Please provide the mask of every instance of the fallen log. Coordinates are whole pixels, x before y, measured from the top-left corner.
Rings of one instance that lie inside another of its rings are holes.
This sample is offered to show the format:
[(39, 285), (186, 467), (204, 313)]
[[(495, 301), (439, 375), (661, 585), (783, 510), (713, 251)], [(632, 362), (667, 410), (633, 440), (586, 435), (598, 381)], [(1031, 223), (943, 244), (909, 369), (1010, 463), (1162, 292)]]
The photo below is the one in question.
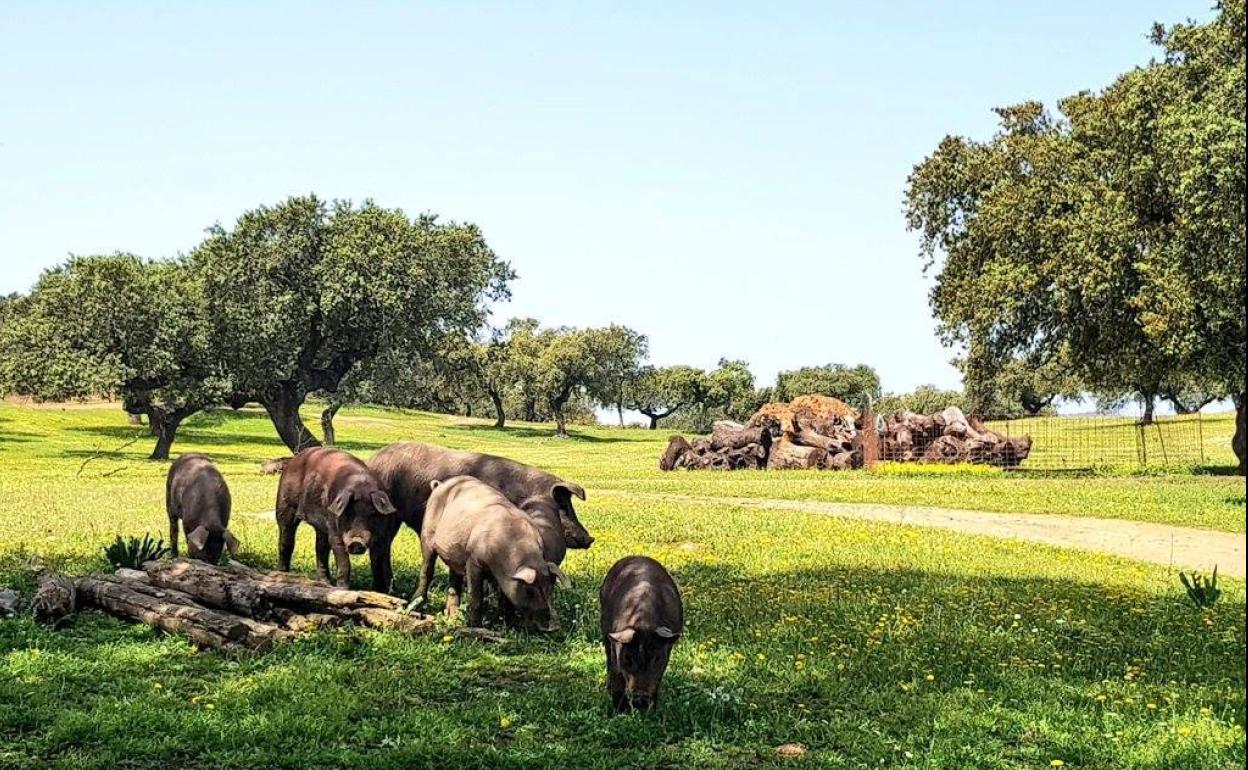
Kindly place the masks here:
[(660, 471), (671, 471), (678, 467), (678, 464), (682, 456), (692, 448), (689, 443), (683, 436), (677, 435), (670, 436), (668, 445), (660, 459), (659, 465)]
[(46, 571), (39, 575), (37, 587), (30, 604), (32, 615), (36, 622), (54, 625), (73, 612), (77, 601), (75, 585), (71, 580), (54, 572)]
[(771, 441), (771, 434), (761, 426), (749, 428), (738, 423), (730, 421), (717, 421), (713, 424), (710, 443), (713, 450), (726, 450), (743, 449), (752, 444), (758, 445), (766, 449), (770, 447)]
[(922, 460), (926, 462), (933, 462), (954, 463), (966, 458), (965, 443), (954, 436), (950, 435), (942, 435), (933, 441), (923, 453)]
[(406, 602), (398, 597), (372, 591), (339, 588), (326, 583), (290, 573), (256, 570), (231, 559), (225, 566), (209, 569), (221, 569), (253, 581), (261, 595), (276, 604), (322, 605), (321, 610), (328, 608), (349, 608), (357, 605), (398, 611), (406, 607)]
[(852, 435), (826, 435), (816, 431), (798, 421), (796, 425), (796, 430), (791, 436), (787, 436), (790, 442), (810, 447), (817, 447), (831, 454), (847, 451), (852, 448)]
[(175, 559), (171, 561), (153, 561), (143, 564), (144, 574), (153, 585), (179, 591), (191, 596), (200, 603), (257, 619), (268, 619), (272, 617), (273, 602), (264, 595), (255, 579), (242, 579), (237, 575), (215, 568), (206, 563), (187, 559)]
[(854, 452), (843, 451), (836, 454), (828, 456), (823, 467), (829, 470), (848, 470), (858, 467)]
[(415, 633), (430, 628), (436, 624), (436, 620), (433, 616), (402, 612), (372, 607), (358, 607), (349, 610), (350, 618), (370, 627), (407, 633)]
[(83, 606), (94, 606), (124, 618), (142, 622), (168, 632), (182, 634), (200, 646), (221, 649), (265, 649), (300, 632), (332, 627), (348, 622), (379, 629), (416, 633), (434, 627), (434, 617), (404, 611), (404, 600), (378, 592), (342, 589), (297, 575), (256, 570), (234, 561), (223, 567), (186, 559), (147, 562), (142, 570), (120, 569), (113, 574), (82, 577), (72, 584)]
[(174, 597), (158, 598), (135, 589), (143, 584), (109, 576), (78, 578), (75, 584), (78, 596), (84, 605), (97, 607), (124, 618), (136, 620), (168, 632), (186, 636), (198, 645), (218, 649), (237, 647), (261, 648), (272, 642), (253, 633), (253, 628), (241, 618), (214, 610), (197, 606)]
[(828, 454), (825, 450), (818, 447), (802, 446), (786, 438), (772, 445), (767, 461), (767, 469), (772, 470), (806, 469), (817, 468), (827, 463)]

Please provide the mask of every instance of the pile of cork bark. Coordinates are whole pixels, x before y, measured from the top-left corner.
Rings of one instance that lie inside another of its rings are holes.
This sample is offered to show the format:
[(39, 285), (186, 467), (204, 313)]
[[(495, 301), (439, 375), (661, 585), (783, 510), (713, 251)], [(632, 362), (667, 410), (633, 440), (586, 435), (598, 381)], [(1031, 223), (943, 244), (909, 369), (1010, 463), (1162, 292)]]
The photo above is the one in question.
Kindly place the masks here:
[(710, 436), (690, 440), (678, 435), (671, 436), (659, 464), (661, 470), (690, 469), (736, 470), (741, 469), (815, 469), (838, 470), (858, 468), (878, 460), (902, 462), (976, 463), (1008, 468), (1017, 467), (1031, 452), (1030, 436), (1008, 437), (992, 431), (954, 406), (928, 416), (900, 410), (883, 421), (882, 427), (870, 411), (857, 415), (840, 400), (823, 396), (803, 396), (788, 403), (767, 404), (744, 424), (727, 421), (715, 422)]
[(1016, 467), (1030, 455), (1032, 444), (1031, 436), (1007, 437), (989, 429), (976, 417), (967, 417), (958, 407), (950, 407), (936, 414), (923, 415), (901, 410), (885, 420), (883, 435), (883, 459), (901, 462), (976, 463), (1008, 468)]

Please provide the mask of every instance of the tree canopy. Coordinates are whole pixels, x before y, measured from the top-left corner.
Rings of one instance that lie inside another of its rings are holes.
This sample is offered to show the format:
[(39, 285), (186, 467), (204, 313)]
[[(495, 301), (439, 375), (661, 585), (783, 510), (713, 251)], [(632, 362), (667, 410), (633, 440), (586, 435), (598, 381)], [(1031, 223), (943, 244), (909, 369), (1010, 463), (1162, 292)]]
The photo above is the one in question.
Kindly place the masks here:
[(355, 366), (388, 352), (404, 357), (429, 357), (443, 333), (472, 333), (483, 323), (487, 300), (505, 298), (512, 271), (493, 254), (474, 225), (444, 224), (428, 214), (411, 220), (400, 210), (384, 209), (369, 201), (358, 206), (342, 201), (327, 203), (312, 195), (245, 212), (230, 230), (217, 225), (191, 256), (191, 264), (204, 286), (217, 352), (232, 377), (232, 405), (258, 401), (268, 412), (279, 435), (293, 452), (318, 442), (299, 417), (299, 407), (311, 392), (333, 393)]
[(203, 295), (183, 260), (153, 262), (130, 254), (72, 257), (66, 264), (45, 272), (29, 296), (13, 301), (0, 328), (0, 383), (5, 391), (28, 395), (44, 401), (97, 397), (120, 397), (127, 412), (147, 415), (157, 442), (152, 458), (166, 458), (179, 424), (190, 415), (220, 400), (230, 385), (213, 352)]
[(987, 142), (949, 136), (910, 175), (906, 197), (907, 223), (919, 233), (925, 264), (937, 271), (931, 302), (945, 341), (965, 347), (968, 373), (991, 380), (1012, 361), (1059, 365), (1090, 390), (1139, 393), (1149, 403), (1174, 382), (1242, 393), (1245, 387), (1245, 179), (1244, 2), (1227, 0), (1214, 21), (1153, 30), (1162, 58), (1124, 74), (1101, 92), (1083, 92), (1062, 100), (1055, 116), (1033, 101), (998, 110), (1000, 130)]
[(787, 401), (802, 395), (819, 394), (833, 397), (859, 407), (865, 406), (867, 402), (877, 400), (881, 393), (880, 378), (873, 368), (864, 364), (851, 367), (837, 362), (820, 366), (806, 366), (794, 370), (779, 372), (775, 395), (778, 400)]
[(580, 329), (565, 327), (538, 332), (535, 336), (540, 348), (535, 359), (537, 393), (548, 405), (555, 419), (557, 436), (567, 436), (565, 407), (573, 396), (581, 392), (595, 399), (602, 399), (605, 393), (614, 400), (620, 392), (618, 380), (620, 373), (634, 370), (645, 349), (645, 337), (624, 327), (613, 324), (607, 327)]
[(626, 399), (626, 406), (648, 417), (650, 430), (656, 429), (660, 420), (671, 416), (683, 409), (703, 403), (706, 399), (708, 382), (706, 374), (703, 370), (683, 365), (662, 367), (647, 366), (640, 369), (637, 375), (629, 384)]

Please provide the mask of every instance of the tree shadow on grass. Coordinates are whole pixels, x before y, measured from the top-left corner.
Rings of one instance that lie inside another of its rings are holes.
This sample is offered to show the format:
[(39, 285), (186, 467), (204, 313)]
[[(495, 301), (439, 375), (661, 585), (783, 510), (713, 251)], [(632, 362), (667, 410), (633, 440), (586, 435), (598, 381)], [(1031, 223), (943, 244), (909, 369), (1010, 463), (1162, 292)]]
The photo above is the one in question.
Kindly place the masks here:
[[(25, 620), (0, 625), (0, 702), (23, 704), (21, 709), (0, 709), (0, 732), (12, 756), (68, 761), (89, 751), (101, 767), (123, 758), (133, 768), (227, 760), (221, 766), (327, 767), (345, 754), (370, 766), (402, 767), (456, 759), (471, 767), (754, 767), (775, 762), (775, 745), (804, 743), (814, 761), (852, 767), (905, 765), (904, 752), (925, 757), (930, 766), (1046, 766), (1052, 757), (1078, 758), (1081, 766), (1132, 766), (1149, 757), (1148, 737), (1170, 729), (1165, 721), (1240, 692), (1239, 701), (1224, 706), (1227, 732), (1243, 708), (1243, 600), (1239, 597), (1202, 616), (1176, 595), (1159, 596), (1075, 581), (955, 575), (908, 569), (819, 568), (752, 574), (723, 564), (694, 562), (673, 569), (685, 598), (687, 626), (664, 684), (663, 702), (655, 713), (608, 718), (594, 592), (601, 575), (572, 573), (575, 588), (559, 595), (565, 630), (549, 636), (515, 635), (503, 646), (374, 632), (314, 634), (266, 653), (235, 659), (213, 652), (188, 657), (185, 644), (93, 614), (79, 615), (61, 632), (48, 631)], [(1212, 738), (1176, 742), (1152, 766), (1208, 766)], [(1140, 740), (1106, 741), (1107, 725)], [(1242, 738), (1233, 739), (1224, 759), (1242, 758)]]
[[(556, 439), (553, 427), (547, 428), (542, 428), (527, 426), (507, 426), (501, 429), (488, 424), (454, 424), (447, 427), (451, 430), (475, 434), (521, 438), (533, 438)], [(625, 437), (618, 437), (593, 435), (579, 431), (576, 427), (569, 427), (569, 436), (565, 439), (557, 439), (576, 443), (580, 442), (589, 443), (614, 443), (630, 441)]]
[(1237, 466), (1233, 464), (1218, 465), (1210, 464), (1195, 466), (1193, 469), (1193, 475), (1224, 476), (1236, 476), (1240, 475)]
[(23, 443), (28, 443), (40, 434), (16, 429), (4, 424), (16, 422), (9, 417), (0, 417), (0, 442)]
[[(255, 461), (259, 462), (279, 457), (290, 456), (291, 452), (276, 434), (269, 436), (239, 433), (226, 433), (214, 432), (210, 426), (188, 424), (179, 430), (171, 451), (173, 456), (192, 450), (187, 447), (224, 459), (228, 457), (241, 462)], [(68, 456), (79, 456), (97, 454), (116, 454), (117, 448), (125, 445), (126, 450), (137, 451), (140, 446), (150, 453), (150, 445), (154, 445), (156, 439), (150, 436), (145, 428), (134, 426), (81, 426), (68, 429), (75, 432), (109, 439), (116, 443), (111, 447), (105, 446), (95, 450), (67, 450), (63, 453)], [(337, 442), (336, 447), (353, 452), (364, 452), (375, 451), (388, 444), (384, 442), (355, 440), (348, 438)], [(241, 446), (264, 448), (263, 452), (253, 455), (214, 452), (210, 447)], [(137, 436), (139, 440), (129, 444)]]

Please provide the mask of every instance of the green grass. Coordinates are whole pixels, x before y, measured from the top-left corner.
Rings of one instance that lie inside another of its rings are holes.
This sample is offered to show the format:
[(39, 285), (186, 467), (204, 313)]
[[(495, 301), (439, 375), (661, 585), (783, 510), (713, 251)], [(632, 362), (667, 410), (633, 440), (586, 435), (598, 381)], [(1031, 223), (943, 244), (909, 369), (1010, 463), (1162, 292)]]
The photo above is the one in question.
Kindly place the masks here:
[[(1218, 477), (1054, 478), (954, 475), (703, 473), (660, 474), (655, 468), (664, 435), (596, 428), (558, 442), (540, 425), (500, 432), (435, 416), (355, 409), (339, 420), (344, 447), (365, 456), (396, 438), (412, 438), (512, 455), (574, 478), (590, 491), (581, 516), (599, 541), (564, 562), (575, 586), (557, 599), (565, 628), (550, 637), (513, 636), (506, 646), (359, 631), (317, 634), (263, 655), (232, 659), (96, 614), (81, 614), (54, 632), (22, 619), (0, 622), (0, 768), (17, 767), (698, 767), (792, 766), (772, 753), (781, 742), (801, 742), (811, 749), (803, 767), (1046, 768), (1056, 759), (1070, 768), (1242, 768), (1245, 758), (1244, 585), (1227, 579), (1221, 602), (1205, 613), (1188, 604), (1171, 570), (1023, 543), (712, 502), (665, 499), (666, 495), (866, 501), (1136, 518), (1243, 531), (1243, 481)], [(113, 408), (34, 409), (4, 405), (0, 411), (0, 582), (30, 587), (29, 567), (42, 561), (72, 572), (104, 568), (102, 547), (119, 534), (162, 533), (164, 464), (145, 461), (149, 438), (114, 452), (136, 434)], [(595, 633), (597, 583), (616, 557), (645, 552), (669, 564), (685, 594), (689, 625), (668, 673), (663, 703), (657, 713), (608, 719), (602, 656)], [(203, 414), (189, 423), (175, 451), (205, 451), (216, 457), (232, 487), (243, 561), (272, 565), (277, 536), (269, 512), (277, 479), (259, 475), (257, 462), (285, 454), (261, 414)], [(418, 539), (404, 531), (394, 549), (399, 589), (410, 592), (417, 580)], [(312, 537), (301, 534), (295, 567), (310, 574)]]

